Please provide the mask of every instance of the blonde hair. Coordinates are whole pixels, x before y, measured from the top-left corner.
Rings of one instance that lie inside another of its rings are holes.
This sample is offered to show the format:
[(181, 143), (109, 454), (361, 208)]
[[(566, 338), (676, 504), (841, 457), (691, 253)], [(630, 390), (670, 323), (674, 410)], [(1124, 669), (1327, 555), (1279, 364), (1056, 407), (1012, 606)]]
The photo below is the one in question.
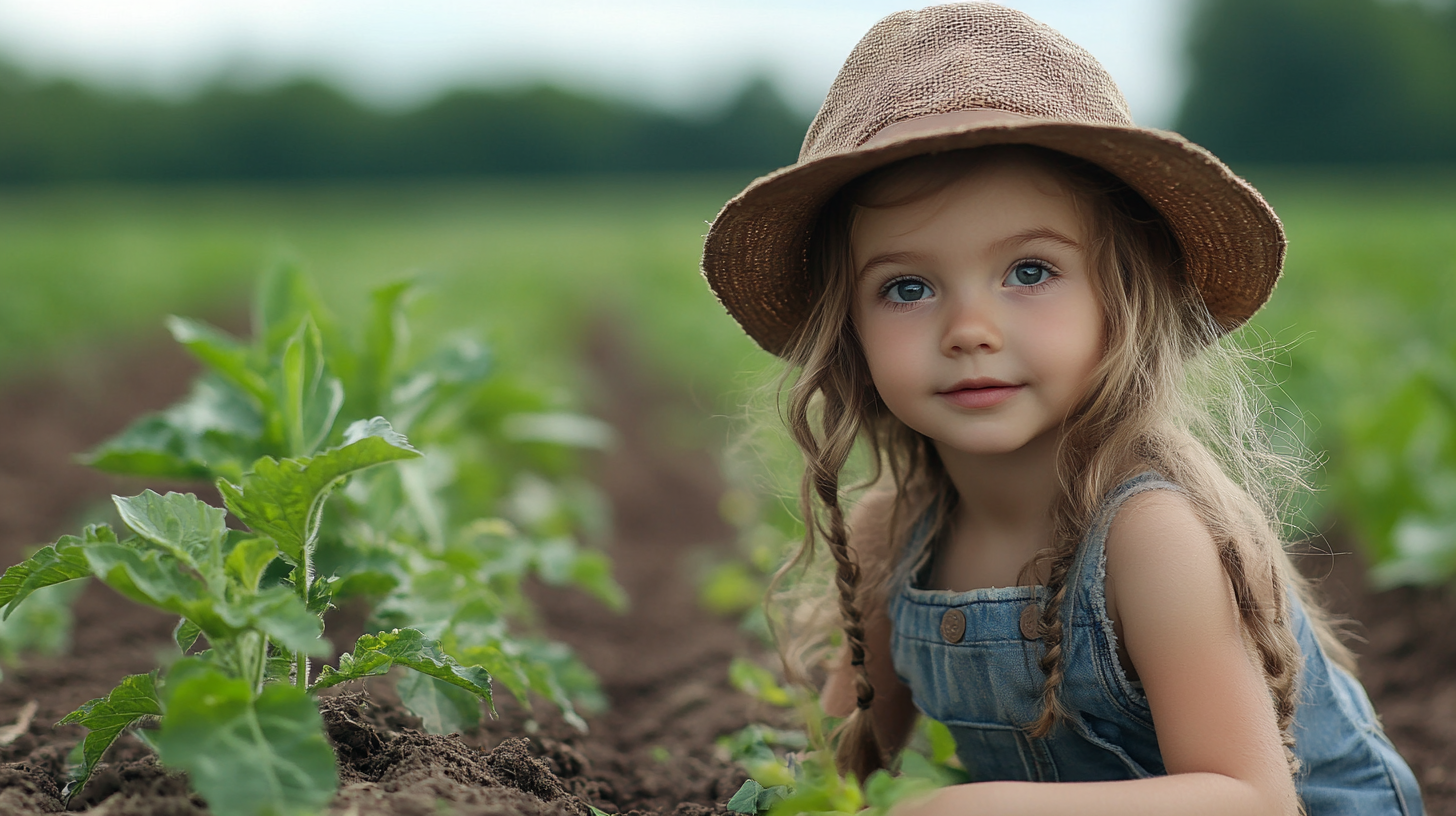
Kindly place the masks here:
[[(822, 211), (809, 251), (814, 308), (789, 349), (787, 426), (806, 461), (799, 501), (807, 532), (797, 554), (778, 576), (810, 561), (821, 540), (834, 560), (839, 615), (855, 676), (857, 708), (840, 730), (836, 763), (862, 780), (885, 763), (869, 717), (875, 691), (865, 670), (864, 614), (881, 606), (910, 521), (931, 511), (931, 540), (944, 532), (958, 497), (929, 439), (911, 430), (890, 413), (877, 394), (849, 314), (855, 273), (848, 243), (859, 210), (900, 206), (933, 195), (988, 161), (1022, 158), (1054, 171), (1087, 224), (1095, 286), (1103, 310), (1105, 349), (1086, 394), (1064, 422), (1056, 461), (1061, 490), (1053, 508), (1054, 540), (1021, 574), (1024, 584), (1043, 569), (1048, 578), (1037, 632), (1044, 648), (1038, 664), (1045, 675), (1043, 714), (1027, 731), (1041, 738), (1065, 715), (1058, 693), (1065, 674), (1062, 623), (1068, 572), (1079, 544), (1108, 492), (1133, 475), (1151, 468), (1181, 487), (1214, 539), (1237, 604), (1247, 644), (1263, 670), (1292, 773), (1297, 769), (1292, 734), (1301, 651), (1291, 627), (1289, 590), (1303, 603), (1323, 647), (1342, 666), (1354, 664), (1290, 562), (1280, 533), (1287, 500), (1304, 485), (1302, 458), (1274, 451), (1261, 423), (1261, 392), (1250, 384), (1247, 355), (1226, 338), (1183, 273), (1177, 242), (1155, 210), (1120, 180), (1095, 165), (1049, 150), (1025, 146), (1000, 146), (911, 158), (858, 179), (840, 191)], [(853, 553), (841, 498), (844, 467), (861, 439), (869, 448), (872, 481), (894, 489), (886, 542), (861, 542)], [(779, 640), (790, 676), (805, 679), (803, 640), (816, 634), (804, 631)], [(899, 195), (885, 195), (892, 179)]]

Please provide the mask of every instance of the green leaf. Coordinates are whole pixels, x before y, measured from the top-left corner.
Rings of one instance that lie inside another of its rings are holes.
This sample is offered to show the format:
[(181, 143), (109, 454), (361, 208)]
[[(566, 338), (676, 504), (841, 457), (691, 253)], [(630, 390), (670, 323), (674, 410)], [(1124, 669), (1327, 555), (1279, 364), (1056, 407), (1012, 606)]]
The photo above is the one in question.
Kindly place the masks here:
[(322, 623), (318, 617), (308, 612), (303, 603), (285, 587), (275, 587), (233, 604), (213, 593), (202, 581), (185, 569), (182, 563), (164, 551), (139, 549), (128, 545), (133, 539), (121, 544), (100, 544), (86, 548), (85, 553), (93, 572), (109, 585), (131, 599), (186, 618), (198, 627), (214, 644), (231, 639), (250, 629), (260, 630), (291, 650), (316, 655), (326, 653), (329, 647), (320, 637)]
[(539, 545), (535, 557), (538, 574), (546, 583), (557, 586), (571, 584), (587, 591), (614, 611), (623, 612), (627, 606), (627, 595), (612, 577), (610, 560), (602, 553), (582, 548), (571, 539), (562, 537), (546, 540)]
[(702, 582), (699, 591), (699, 601), (704, 608), (717, 615), (728, 616), (740, 615), (753, 609), (761, 603), (766, 589), (763, 581), (750, 565), (740, 560), (732, 560), (714, 567)]
[(325, 666), (312, 686), (315, 690), (329, 687), (345, 681), (384, 673), (393, 665), (401, 665), (464, 689), (491, 704), (490, 675), (481, 666), (463, 666), (442, 651), (438, 642), (426, 637), (419, 630), (405, 628), (360, 637), (352, 654), (341, 655), (338, 670)]
[(227, 380), (254, 398), (260, 406), (271, 406), (274, 399), (265, 377), (254, 368), (250, 348), (226, 333), (205, 324), (185, 318), (172, 316), (167, 319), (167, 326), (176, 341), (185, 346), (201, 361)]
[(82, 463), (104, 472), (184, 480), (204, 479), (211, 475), (210, 470), (195, 452), (193, 438), (164, 415), (156, 414), (142, 417), (118, 435), (80, 457)]
[(194, 645), (201, 634), (201, 630), (197, 625), (186, 618), (180, 618), (173, 632), (173, 638), (180, 650), (184, 653)]
[(225, 509), (212, 507), (191, 494), (167, 493), (164, 497), (149, 489), (137, 496), (127, 498), (112, 496), (113, 501), (125, 523), (141, 537), (165, 549), (181, 561), (207, 575), (220, 575), (222, 566), (222, 542), (227, 534)]
[(131, 539), (121, 544), (99, 544), (85, 548), (84, 554), (93, 572), (110, 586), (133, 600), (191, 618), (189, 606), (200, 603), (210, 606), (208, 588), (200, 579), (183, 568), (183, 564), (170, 554), (159, 550), (137, 548)]
[(0, 661), (17, 664), (23, 656), (31, 654), (58, 656), (69, 652), (72, 644), (71, 636), (75, 618), (71, 606), (84, 587), (80, 581), (71, 581), (41, 588), (31, 594), (12, 616), (0, 622)]
[(472, 693), (449, 683), (424, 674), (410, 673), (398, 681), (396, 688), (402, 702), (412, 713), (420, 717), (425, 731), (434, 734), (464, 733), (478, 726), (481, 719), (480, 700)]
[(946, 725), (929, 717), (921, 717), (922, 731), (926, 734), (931, 750), (931, 761), (942, 766), (956, 756), (956, 746), (955, 739)]
[(280, 555), (276, 542), (267, 538), (251, 538), (237, 543), (225, 558), (225, 571), (228, 577), (249, 594), (256, 592), (260, 578), (270, 563)]
[(5, 605), (4, 618), (8, 619), (17, 607), (31, 594), (40, 588), (92, 575), (92, 570), (85, 554), (85, 548), (88, 544), (105, 541), (115, 541), (115, 536), (108, 527), (102, 525), (86, 529), (82, 537), (64, 536), (53, 545), (42, 548), (27, 560), (8, 568), (0, 579), (0, 603)]
[(761, 666), (747, 659), (735, 658), (729, 666), (729, 679), (733, 686), (740, 691), (770, 705), (785, 707), (793, 704), (793, 695), (787, 690), (779, 686), (773, 674)]
[(355, 379), (350, 381), (349, 398), (359, 409), (359, 414), (368, 415), (383, 412), (386, 407), (383, 402), (392, 384), (397, 363), (409, 334), (404, 313), (405, 301), (414, 288), (414, 281), (408, 279), (387, 284), (372, 290), (370, 314), (364, 328), (363, 349)]
[(302, 562), (304, 552), (314, 546), (324, 502), (335, 486), (349, 474), (378, 464), (419, 457), (419, 453), (382, 418), (356, 422), (346, 430), (344, 444), (309, 458), (275, 460), (267, 456), (254, 463), (253, 470), (243, 476), (241, 486), (220, 480), (218, 486), (229, 509), (255, 532), (273, 538), (283, 556), (295, 565)]
[(264, 425), (262, 412), (249, 395), (217, 375), (205, 375), (196, 381), (188, 397), (163, 412), (142, 417), (124, 431), (82, 457), (83, 463), (108, 472), (179, 479), (205, 479), (223, 475), (237, 476), (259, 453)]
[(297, 264), (285, 262), (271, 267), (264, 275), (256, 292), (253, 314), (253, 335), (267, 357), (272, 359), (279, 355), (305, 316), (311, 316), (316, 323), (325, 318), (324, 310), (310, 287), (307, 277)]
[(240, 626), (252, 626), (265, 633), (279, 645), (291, 652), (303, 652), (312, 656), (327, 655), (331, 650), (329, 642), (322, 639), (323, 623), (320, 617), (307, 609), (303, 601), (287, 587), (275, 586), (261, 592), (243, 607), (245, 618), (236, 622)]
[(751, 778), (746, 780), (726, 805), (727, 809), (734, 812), (753, 815), (759, 812), (758, 803), (760, 794), (767, 789)]
[(82, 744), (79, 765), (70, 772), (70, 779), (63, 794), (66, 799), (83, 787), (107, 749), (122, 732), (143, 717), (160, 716), (161, 710), (157, 697), (154, 674), (138, 674), (127, 677), (105, 697), (91, 700), (64, 717), (56, 725), (79, 724), (90, 730)]
[(162, 728), (153, 736), (162, 763), (188, 771), (191, 783), (217, 816), (254, 816), (267, 813), (282, 814), (324, 807), (332, 798), (338, 783), (335, 755), (326, 738), (316, 702), (304, 691), (286, 684), (271, 684), (254, 700), (247, 681), (229, 676), (200, 660), (188, 659), (175, 663), (164, 684)]
[[(560, 708), (564, 721), (585, 734), (589, 727), (576, 710), (577, 703), (590, 712), (605, 708), (605, 701), (595, 677), (565, 645), (537, 639), (512, 640), (501, 631), (484, 638), (476, 631), (468, 644), (457, 649), (461, 659), (480, 664), (493, 678), (507, 687), (523, 705), (529, 707), (529, 693), (536, 693)], [(456, 626), (457, 636), (463, 627)]]
[(342, 384), (327, 371), (320, 332), (311, 318), (306, 315), (284, 349), (280, 368), (282, 401), (280, 407), (289, 452), (296, 457), (310, 455), (320, 447), (328, 436), (345, 399)]

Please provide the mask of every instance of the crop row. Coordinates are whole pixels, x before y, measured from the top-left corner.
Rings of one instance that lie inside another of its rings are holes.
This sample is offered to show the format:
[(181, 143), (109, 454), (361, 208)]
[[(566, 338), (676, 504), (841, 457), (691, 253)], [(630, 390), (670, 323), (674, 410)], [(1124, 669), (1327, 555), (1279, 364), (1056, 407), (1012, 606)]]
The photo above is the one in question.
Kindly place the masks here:
[[(407, 280), (374, 290), (366, 319), (344, 325), (322, 306), (297, 268), (279, 267), (258, 288), (250, 342), (192, 320), (171, 318), (169, 330), (206, 368), (182, 402), (140, 420), (86, 456), (91, 466), (120, 475), (213, 482), (224, 508), (180, 492), (113, 498), (119, 524), (96, 524), (47, 546), (0, 576), (0, 600), (7, 618), (35, 593), (54, 598), (66, 583), (94, 576), (130, 599), (177, 616), (175, 657), (150, 673), (124, 677), (109, 695), (83, 703), (61, 721), (89, 729), (75, 755), (67, 797), (81, 790), (112, 742), (131, 730), (167, 765), (188, 771), (192, 784), (219, 816), (293, 812), (327, 804), (339, 778), (314, 697), (328, 687), (404, 667), (397, 687), (402, 700), (433, 732), (461, 731), (477, 723), (497, 682), (529, 706), (532, 694), (552, 701), (577, 728), (586, 728), (576, 707), (601, 704), (594, 677), (564, 646), (519, 632), (531, 610), (521, 587), (527, 577), (579, 587), (619, 610), (626, 600), (603, 553), (576, 540), (578, 531), (600, 528), (600, 503), (590, 488), (571, 479), (572, 448), (605, 445), (611, 436), (604, 424), (558, 407), (541, 394), (498, 375), (484, 345), (469, 337), (452, 337), (424, 355), (410, 353), (405, 308), (413, 287)], [(324, 632), (325, 611), (351, 598), (370, 609), (370, 627), (334, 665), (313, 665), (334, 651)], [(11, 644), (55, 642), (56, 615), (30, 615), (40, 635), (6, 629)]]

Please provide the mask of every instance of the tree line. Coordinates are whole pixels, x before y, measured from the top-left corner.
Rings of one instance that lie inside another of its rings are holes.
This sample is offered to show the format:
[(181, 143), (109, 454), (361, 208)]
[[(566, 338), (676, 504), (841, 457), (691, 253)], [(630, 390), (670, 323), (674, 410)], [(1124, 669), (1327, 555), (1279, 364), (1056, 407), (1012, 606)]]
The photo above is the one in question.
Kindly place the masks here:
[(1456, 163), (1456, 3), (1451, 0), (1202, 0), (1195, 14), (1188, 44), (1192, 74), (1176, 129), (1230, 161), (1306, 164)]
[[(179, 102), (122, 94), (63, 80), (39, 81), (0, 65), (0, 185), (89, 182), (355, 179), (652, 172), (762, 172), (794, 161), (809, 117), (789, 107), (767, 80), (753, 81), (717, 113), (695, 117), (549, 86), (454, 90), (412, 110), (382, 112), (318, 80), (300, 80), (257, 91), (218, 86)], [(1199, 0), (1187, 41), (1191, 78), (1175, 128), (1232, 162), (1343, 164), (1456, 163), (1456, 3), (1451, 0)]]
[(394, 112), (368, 107), (330, 85), (314, 80), (298, 80), (268, 89), (210, 88), (183, 102), (107, 92), (71, 81), (36, 82), (11, 69), (0, 74), (0, 184), (32, 184), (86, 181), (140, 181), (297, 180), (601, 173), (763, 171), (794, 161), (809, 118), (789, 107), (769, 81), (750, 81), (721, 111), (697, 118), (550, 86), (452, 91), (414, 110)]

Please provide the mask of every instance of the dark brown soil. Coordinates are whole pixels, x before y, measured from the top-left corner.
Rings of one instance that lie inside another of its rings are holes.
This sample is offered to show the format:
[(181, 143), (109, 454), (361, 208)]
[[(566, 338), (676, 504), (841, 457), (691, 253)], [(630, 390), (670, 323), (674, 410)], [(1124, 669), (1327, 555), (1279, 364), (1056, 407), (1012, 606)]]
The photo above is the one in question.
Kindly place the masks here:
[[(755, 648), (732, 622), (715, 619), (697, 609), (687, 557), (700, 547), (726, 547), (732, 536), (716, 510), (723, 487), (709, 452), (675, 447), (658, 426), (665, 407), (678, 403), (681, 396), (644, 378), (607, 337), (599, 337), (589, 359), (599, 376), (597, 413), (620, 429), (621, 445), (591, 465), (614, 510), (615, 536), (611, 553), (634, 606), (620, 617), (580, 594), (541, 588), (535, 592), (547, 634), (572, 645), (600, 677), (612, 708), (590, 719), (590, 734), (580, 735), (544, 705), (527, 712), (508, 699), (497, 700), (501, 715), (473, 735), (430, 736), (398, 706), (387, 679), (324, 700), (326, 726), (340, 753), (341, 788), (332, 814), (473, 814), (585, 814), (585, 803), (610, 813), (716, 814), (745, 778), (715, 748), (714, 738), (767, 715), (731, 689), (725, 675), (730, 660)], [(64, 370), (16, 378), (0, 389), (0, 564), (15, 563), (28, 549), (74, 527), (79, 515), (113, 492), (136, 492), (143, 485), (104, 477), (72, 463), (71, 457), (114, 433), (139, 413), (164, 406), (182, 395), (196, 367), (159, 337), (145, 346), (74, 361)], [(1456, 814), (1456, 614), (1456, 601), (1448, 591), (1407, 589), (1371, 595), (1352, 555), (1310, 561), (1311, 571), (1332, 573), (1325, 584), (1336, 609), (1364, 621), (1363, 677), (1392, 739), (1416, 770), (1431, 814)], [(0, 752), (0, 814), (58, 813), (66, 754), (82, 736), (81, 728), (50, 726), (86, 699), (105, 694), (122, 675), (151, 669), (174, 623), (93, 584), (78, 599), (74, 656), (35, 660), (8, 669), (0, 686), (0, 725), (14, 721), (28, 701), (39, 707), (28, 730)], [(134, 739), (122, 738), (70, 809), (122, 814), (203, 814), (207, 809), (180, 777), (157, 766)], [(1332, 536), (1337, 549), (1351, 550), (1349, 543)]]

